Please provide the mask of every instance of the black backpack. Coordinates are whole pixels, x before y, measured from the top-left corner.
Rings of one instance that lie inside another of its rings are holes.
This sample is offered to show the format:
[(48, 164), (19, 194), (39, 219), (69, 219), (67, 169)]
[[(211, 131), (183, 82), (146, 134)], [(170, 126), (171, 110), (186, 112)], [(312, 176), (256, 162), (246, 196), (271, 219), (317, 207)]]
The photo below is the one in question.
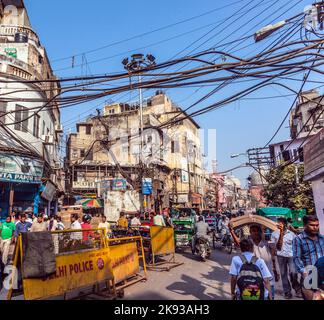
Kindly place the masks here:
[(243, 254), (241, 258), (242, 259), (243, 265), (238, 276), (237, 284), (240, 291), (240, 296), (241, 300), (252, 300), (250, 301), (259, 300), (265, 300), (265, 290), (264, 281), (260, 270), (256, 263), (259, 259), (253, 255), (251, 262), (249, 262)]

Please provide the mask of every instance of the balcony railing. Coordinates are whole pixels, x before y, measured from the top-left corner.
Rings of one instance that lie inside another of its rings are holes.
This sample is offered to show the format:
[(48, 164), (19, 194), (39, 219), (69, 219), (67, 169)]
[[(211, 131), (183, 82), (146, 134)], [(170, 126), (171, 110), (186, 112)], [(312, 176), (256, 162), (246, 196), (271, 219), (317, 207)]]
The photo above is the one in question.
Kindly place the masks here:
[(29, 39), (33, 40), (37, 43), (39, 43), (39, 39), (37, 34), (31, 29), (27, 27), (19, 26), (4, 25), (0, 26), (0, 36), (13, 36), (17, 33), (25, 33), (27, 34)]

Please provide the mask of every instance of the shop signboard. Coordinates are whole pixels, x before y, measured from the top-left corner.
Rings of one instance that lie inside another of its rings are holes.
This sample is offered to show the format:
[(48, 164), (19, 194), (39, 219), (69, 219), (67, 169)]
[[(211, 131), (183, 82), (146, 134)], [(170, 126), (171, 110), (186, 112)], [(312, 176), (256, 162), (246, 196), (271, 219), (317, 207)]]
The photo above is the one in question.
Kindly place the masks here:
[(12, 155), (0, 154), (0, 181), (21, 183), (32, 184), (40, 184), (43, 174), (43, 170), (44, 164), (42, 161), (28, 158), (26, 157), (20, 157)]
[(97, 183), (92, 181), (74, 181), (72, 186), (74, 190), (75, 189), (86, 190), (97, 189)]

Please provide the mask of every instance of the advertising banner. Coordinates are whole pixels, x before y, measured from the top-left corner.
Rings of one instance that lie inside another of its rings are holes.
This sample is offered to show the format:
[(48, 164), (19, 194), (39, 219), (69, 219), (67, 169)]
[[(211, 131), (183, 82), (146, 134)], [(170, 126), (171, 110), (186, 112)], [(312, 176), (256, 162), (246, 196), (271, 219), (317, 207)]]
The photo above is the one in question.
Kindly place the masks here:
[(115, 191), (123, 191), (127, 190), (127, 184), (125, 179), (116, 179), (112, 180), (112, 190)]
[(151, 195), (153, 192), (153, 182), (151, 178), (145, 178), (147, 179), (143, 179), (142, 186), (142, 194), (145, 195)]

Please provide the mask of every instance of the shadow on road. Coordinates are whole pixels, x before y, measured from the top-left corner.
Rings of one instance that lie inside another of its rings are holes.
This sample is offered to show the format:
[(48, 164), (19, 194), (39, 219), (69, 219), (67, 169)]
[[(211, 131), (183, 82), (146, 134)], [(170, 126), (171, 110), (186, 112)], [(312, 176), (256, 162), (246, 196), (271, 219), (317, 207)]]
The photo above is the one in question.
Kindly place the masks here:
[(192, 296), (200, 300), (212, 300), (217, 299), (217, 295), (211, 294), (205, 294), (206, 288), (201, 282), (191, 277), (186, 275), (182, 275), (181, 278), (182, 282), (176, 282), (166, 288), (168, 290), (177, 294), (179, 294), (185, 296)]

